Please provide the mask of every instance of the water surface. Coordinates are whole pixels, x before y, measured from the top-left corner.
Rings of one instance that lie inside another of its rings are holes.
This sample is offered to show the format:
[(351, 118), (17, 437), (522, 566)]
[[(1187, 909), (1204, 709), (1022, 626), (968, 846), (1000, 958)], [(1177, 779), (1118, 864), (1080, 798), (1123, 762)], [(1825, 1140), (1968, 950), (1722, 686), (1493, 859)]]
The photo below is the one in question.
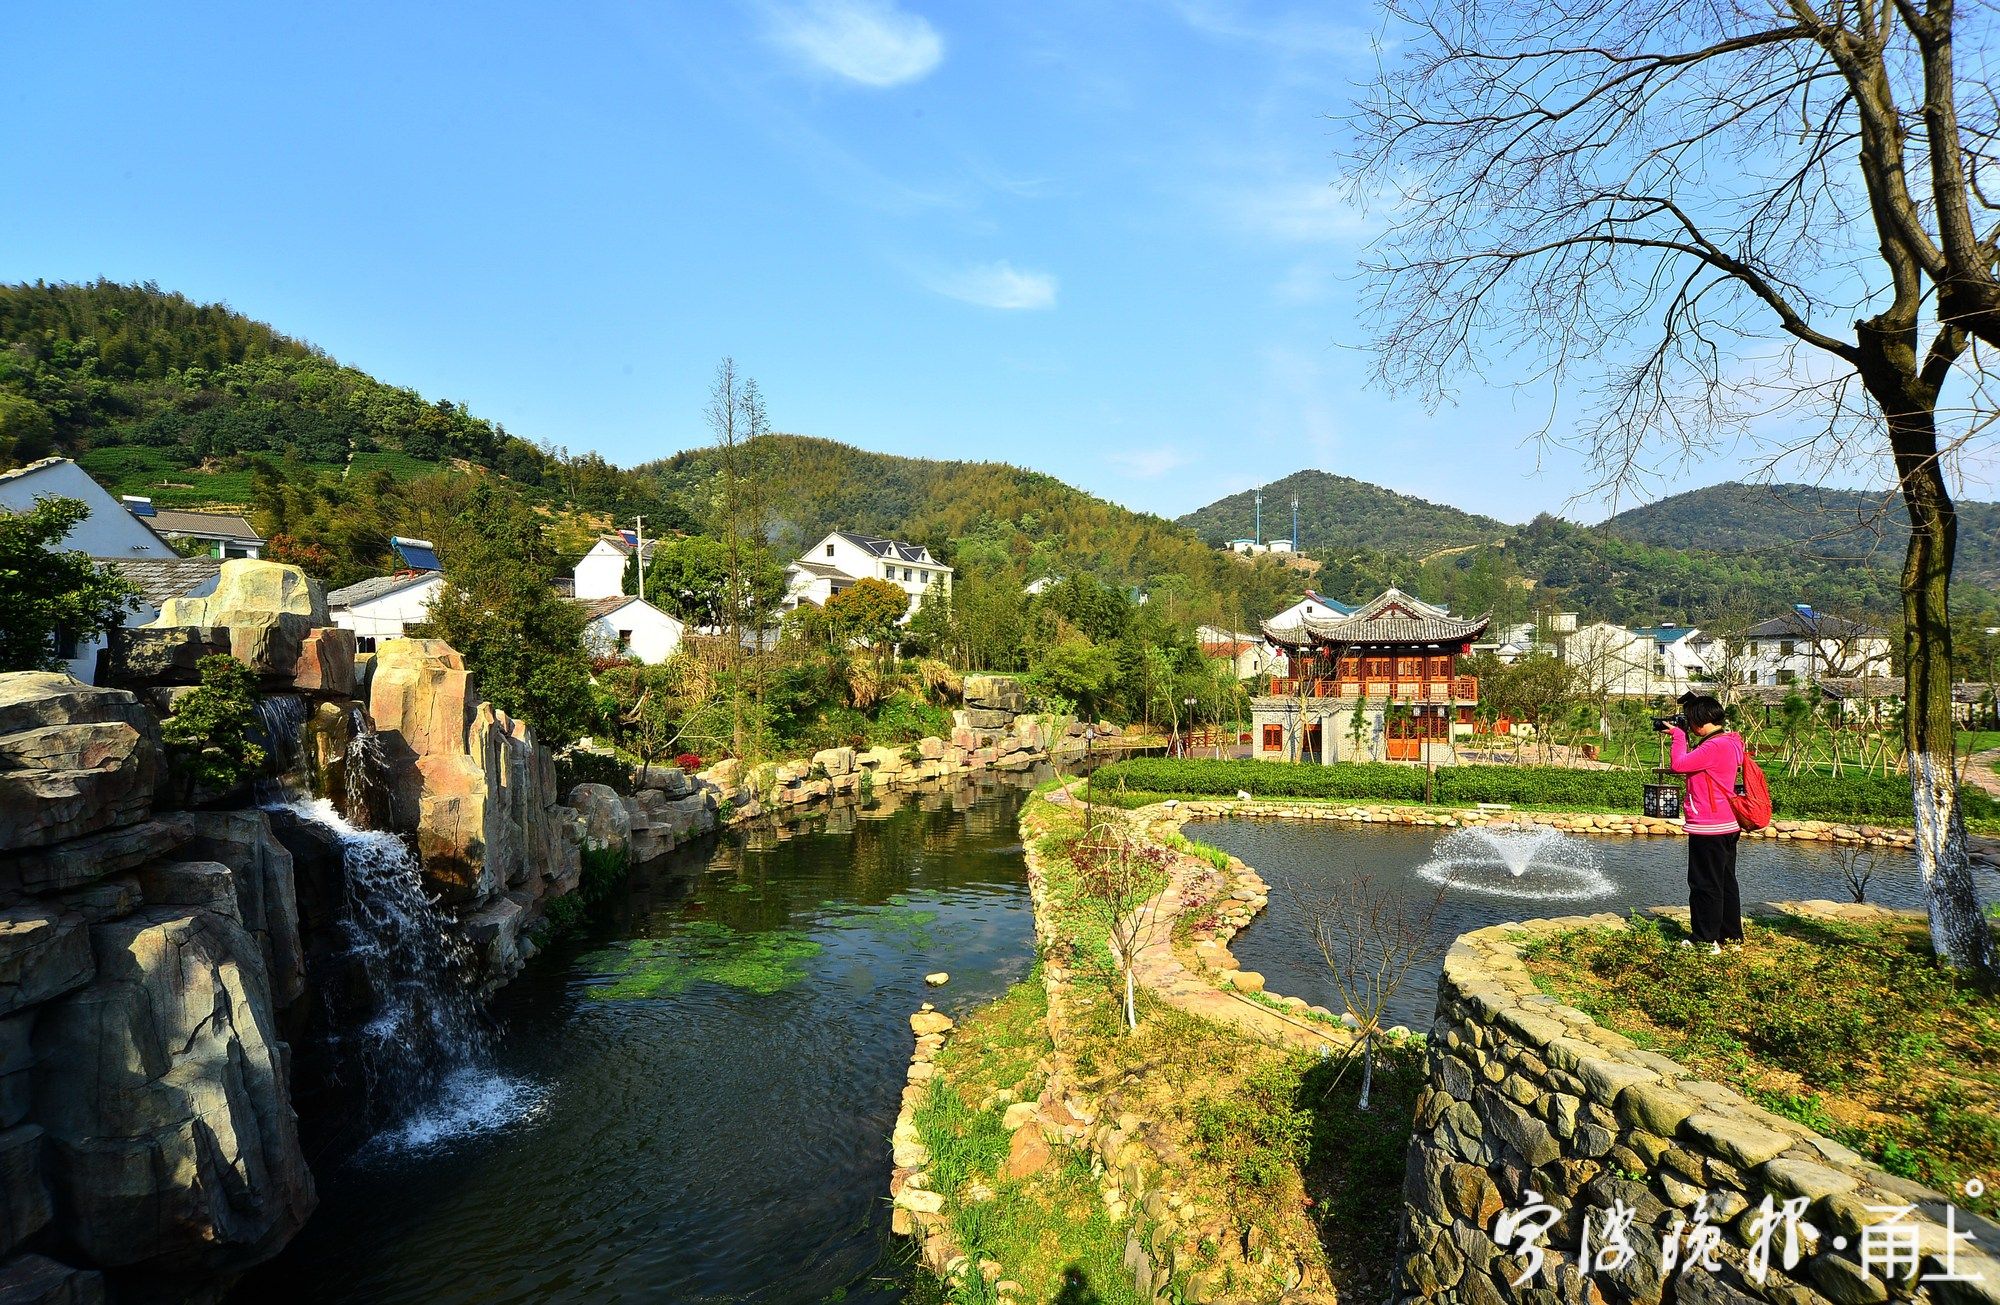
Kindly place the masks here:
[[(944, 792), (885, 798), (875, 811), (834, 813), (814, 829), (730, 833), (641, 869), (584, 933), (537, 959), (497, 1000), (493, 1071), (513, 1094), (488, 1103), (478, 1083), (459, 1084), (427, 1128), (405, 1129), (320, 1177), (321, 1207), (292, 1248), (244, 1285), (238, 1299), (310, 1302), (539, 1302), (543, 1301), (882, 1302), (901, 1300), (901, 1260), (888, 1235), (888, 1143), (912, 1042), (907, 1017), (927, 998), (954, 1012), (990, 1001), (1029, 966), (1033, 934), (1015, 825), (1023, 787), (998, 777)], [(943, 990), (927, 990), (922, 976), (941, 969), (953, 976)]]
[[(1560, 835), (1543, 843), (1518, 879), (1502, 857), (1486, 864), (1460, 863), (1440, 874), (1439, 845), (1449, 840), (1444, 860), (1475, 831), (1303, 821), (1231, 819), (1188, 824), (1187, 835), (1225, 849), (1257, 869), (1272, 887), (1268, 906), (1230, 946), (1244, 968), (1265, 974), (1271, 989), (1340, 1011), (1341, 1003), (1290, 884), (1311, 896), (1315, 890), (1368, 875), (1375, 888), (1393, 892), (1413, 908), (1427, 905), (1443, 886), (1444, 898), (1432, 925), (1439, 940), (1505, 921), (1610, 911), (1621, 914), (1654, 905), (1687, 905), (1686, 846), (1683, 838)], [(1848, 897), (1834, 847), (1819, 843), (1744, 839), (1739, 851), (1738, 874), (1743, 902)], [(1874, 868), (1866, 889), (1868, 902), (1896, 908), (1923, 908), (1923, 887), (1907, 850), (1862, 849)], [(1388, 1019), (1419, 1030), (1429, 1029), (1437, 1002), (1435, 965), (1411, 974), (1390, 1005)], [(1983, 901), (2000, 900), (2000, 876), (1983, 869), (1976, 874)]]

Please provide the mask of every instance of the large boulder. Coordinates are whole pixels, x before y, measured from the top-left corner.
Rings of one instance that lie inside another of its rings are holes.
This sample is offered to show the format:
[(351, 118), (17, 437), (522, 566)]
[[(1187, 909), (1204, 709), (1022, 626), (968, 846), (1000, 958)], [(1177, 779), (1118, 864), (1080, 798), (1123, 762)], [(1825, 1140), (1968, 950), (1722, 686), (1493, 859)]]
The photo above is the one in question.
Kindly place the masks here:
[[(274, 832), (268, 814), (260, 809), (193, 813), (186, 817), (195, 835), (181, 855), (227, 867), (232, 903), (217, 906), (222, 914), (233, 915), (259, 944), (274, 1002), (281, 1009), (289, 1006), (305, 992), (305, 967), (293, 854)], [(144, 872), (140, 877), (150, 902), (167, 900), (155, 897)]]
[(24, 903), (0, 910), (0, 1017), (44, 1002), (91, 981), (93, 958), (84, 916), (49, 904)]
[(331, 626), (323, 626), (310, 630), (304, 637), (290, 678), (296, 690), (334, 697), (350, 697), (355, 691), (356, 636), (353, 631)]
[(190, 627), (116, 627), (108, 633), (106, 646), (99, 653), (95, 682), (100, 686), (138, 690), (167, 686), (186, 686), (198, 683), (198, 663), (203, 656), (230, 652), (228, 632)]
[(442, 641), (397, 639), (379, 645), (370, 678), (370, 705), (391, 797), (391, 826), (415, 838), (427, 881), (455, 905), (479, 909), (513, 889), (532, 900), (569, 891), (581, 876), (575, 815), (560, 805), (553, 757), (535, 742), (530, 726), (476, 700), (462, 657)]
[(195, 836), (193, 824), (185, 814), (159, 816), (131, 825), (88, 835), (45, 848), (30, 849), (0, 860), (0, 894), (15, 886), (29, 894), (61, 893), (137, 867), (172, 852)]
[(156, 628), (184, 626), (228, 629), (231, 654), (268, 679), (289, 680), (295, 673), (306, 638), (315, 628), (330, 625), (323, 588), (297, 566), (258, 559), (234, 559), (223, 562), (213, 590), (203, 596), (168, 599), (152, 626)]
[(160, 771), (160, 750), (154, 721), (132, 692), (95, 688), (59, 672), (0, 673), (0, 849), (44, 847), (94, 832), (134, 824), (148, 814)]
[(631, 839), (632, 823), (624, 801), (614, 790), (603, 784), (581, 783), (573, 787), (565, 804), (577, 813), (580, 821), (582, 846), (589, 851), (628, 850)]
[(302, 1226), (317, 1198), (300, 1150), (260, 947), (239, 925), (212, 912), (159, 905), (92, 929), (97, 980), (40, 1010), (33, 1030), (35, 1120), (46, 1132), (45, 1168), (56, 1190), (67, 1240), (100, 1266), (140, 1266), (154, 1272), (216, 1274), (240, 1270), (274, 1253)]
[(1026, 694), (1017, 681), (1007, 677), (992, 675), (970, 675), (965, 678), (963, 698), (968, 707), (1017, 714), (1027, 709)]
[(39, 1254), (24, 1254), (0, 1264), (0, 1300), (9, 1305), (102, 1305), (106, 1298), (103, 1275), (93, 1270), (77, 1269)]

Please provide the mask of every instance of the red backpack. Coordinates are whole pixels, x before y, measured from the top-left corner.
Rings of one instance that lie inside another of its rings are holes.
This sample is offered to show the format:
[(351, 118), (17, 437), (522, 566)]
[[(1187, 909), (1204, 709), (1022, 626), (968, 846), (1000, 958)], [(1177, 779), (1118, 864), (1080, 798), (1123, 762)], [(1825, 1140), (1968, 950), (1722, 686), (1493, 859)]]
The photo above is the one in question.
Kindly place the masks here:
[(1747, 743), (1743, 747), (1741, 792), (1731, 792), (1728, 799), (1731, 810), (1741, 829), (1751, 831), (1767, 827), (1772, 821), (1772, 803), (1767, 781), (1763, 771), (1751, 755)]

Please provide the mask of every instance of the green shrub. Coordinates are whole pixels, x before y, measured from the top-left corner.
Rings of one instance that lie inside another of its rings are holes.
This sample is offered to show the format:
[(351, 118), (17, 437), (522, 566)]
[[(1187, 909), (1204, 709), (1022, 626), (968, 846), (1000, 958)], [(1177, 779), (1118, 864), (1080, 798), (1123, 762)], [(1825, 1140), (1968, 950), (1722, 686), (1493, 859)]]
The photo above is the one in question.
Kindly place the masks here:
[(1274, 1061), (1253, 1070), (1237, 1088), (1223, 1095), (1197, 1100), (1192, 1109), (1196, 1153), (1206, 1162), (1221, 1166), (1239, 1185), (1261, 1189), (1276, 1185), (1305, 1159), (1312, 1131), (1311, 1113), (1299, 1104), (1299, 1065)]
[(265, 761), (265, 750), (249, 738), (256, 723), (255, 676), (248, 666), (226, 654), (204, 656), (196, 663), (200, 684), (178, 700), (173, 713), (163, 724), (160, 732), (174, 767), (191, 780), (198, 790), (218, 794), (232, 790), (250, 778)]
[(571, 748), (556, 759), (558, 796), (565, 797), (580, 783), (594, 783), (603, 785), (622, 795), (630, 795), (633, 790), (633, 768), (616, 755), (579, 748)]
[[(1363, 801), (1424, 802), (1427, 776), (1423, 767), (1382, 763), (1316, 763), (1156, 758), (1132, 758), (1099, 768), (1090, 779), (1094, 794), (1105, 798), (1123, 789), (1142, 793), (1230, 797), (1243, 790), (1257, 797)], [(1467, 806), (1487, 802), (1561, 810), (1608, 810), (1638, 812), (1649, 772), (1633, 770), (1586, 770), (1547, 766), (1449, 766), (1436, 771), (1434, 801), (1443, 805)], [(1907, 823), (1914, 817), (1910, 781), (1900, 776), (1770, 776), (1769, 780), (1776, 818)], [(2000, 801), (1970, 786), (1959, 793), (1965, 816), (1974, 820), (2000, 818)]]

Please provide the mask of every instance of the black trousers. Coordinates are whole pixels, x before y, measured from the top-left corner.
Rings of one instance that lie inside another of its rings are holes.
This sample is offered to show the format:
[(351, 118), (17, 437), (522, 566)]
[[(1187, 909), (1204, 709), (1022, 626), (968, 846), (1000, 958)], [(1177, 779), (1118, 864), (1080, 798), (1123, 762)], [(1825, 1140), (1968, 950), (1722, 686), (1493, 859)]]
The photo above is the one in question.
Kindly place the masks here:
[(1688, 874), (1692, 938), (1699, 943), (1741, 941), (1743, 935), (1736, 867), (1739, 833), (1688, 835)]

